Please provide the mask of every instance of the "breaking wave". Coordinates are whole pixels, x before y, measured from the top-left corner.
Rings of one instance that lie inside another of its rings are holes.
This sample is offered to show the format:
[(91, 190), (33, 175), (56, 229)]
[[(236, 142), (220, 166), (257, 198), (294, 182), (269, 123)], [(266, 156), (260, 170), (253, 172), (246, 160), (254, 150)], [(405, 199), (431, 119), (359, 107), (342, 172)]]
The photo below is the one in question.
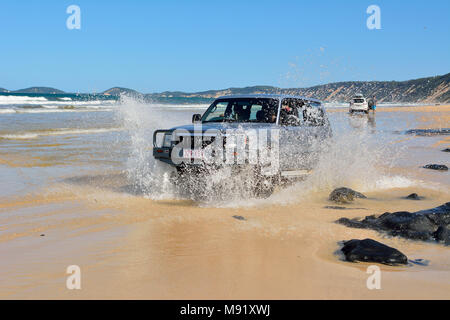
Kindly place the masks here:
[(116, 131), (120, 131), (120, 128), (96, 128), (94, 129), (60, 129), (50, 130), (34, 131), (26, 132), (11, 134), (0, 134), (0, 139), (11, 140), (18, 140), (35, 139), (44, 136), (70, 135), (87, 134), (94, 134), (110, 132)]
[(1, 95), (0, 98), (0, 105), (11, 104), (19, 104), (26, 103), (26, 104), (41, 103), (47, 101), (49, 101), (44, 97), (39, 97), (19, 96), (5, 96)]
[(117, 102), (114, 100), (74, 100), (69, 97), (61, 97), (53, 99), (48, 99), (45, 97), (40, 97), (18, 96), (8, 96), (0, 95), (0, 105), (39, 105), (43, 104), (62, 105), (66, 104), (77, 105), (92, 105), (90, 104), (96, 105), (112, 103)]
[(45, 113), (68, 112), (78, 112), (101, 111), (111, 111), (117, 103), (115, 100), (78, 100), (68, 97), (61, 97), (48, 99), (44, 97), (14, 96), (0, 95), (0, 114), (24, 114)]
[(16, 110), (10, 108), (6, 108), (4, 109), (0, 109), (0, 114), (3, 114), (16, 113)]
[[(82, 112), (105, 111), (112, 111), (113, 108), (88, 105), (81, 107), (69, 106), (61, 107), (45, 106), (41, 106), (38, 108), (24, 108), (8, 109), (13, 110), (6, 113), (27, 114), (52, 113), (76, 112)], [(2, 108), (0, 112), (1, 113)]]

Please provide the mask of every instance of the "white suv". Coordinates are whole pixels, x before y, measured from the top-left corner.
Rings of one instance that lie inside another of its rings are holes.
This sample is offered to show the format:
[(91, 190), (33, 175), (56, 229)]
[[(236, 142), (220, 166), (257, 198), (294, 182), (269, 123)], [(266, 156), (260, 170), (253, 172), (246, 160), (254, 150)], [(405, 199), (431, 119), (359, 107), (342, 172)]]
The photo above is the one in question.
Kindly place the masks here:
[(369, 112), (369, 107), (367, 99), (361, 94), (358, 94), (354, 96), (350, 102), (349, 108), (349, 112), (352, 113), (356, 111), (361, 111), (367, 113)]

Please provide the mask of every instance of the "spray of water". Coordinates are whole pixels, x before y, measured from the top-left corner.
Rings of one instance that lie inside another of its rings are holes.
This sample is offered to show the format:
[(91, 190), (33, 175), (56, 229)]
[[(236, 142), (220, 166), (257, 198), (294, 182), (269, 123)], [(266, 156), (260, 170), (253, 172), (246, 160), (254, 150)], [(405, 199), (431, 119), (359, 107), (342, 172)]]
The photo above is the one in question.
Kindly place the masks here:
[(173, 117), (168, 117), (167, 113), (161, 110), (161, 106), (145, 102), (140, 98), (125, 96), (121, 96), (121, 101), (120, 106), (117, 110), (117, 117), (122, 123), (129, 137), (128, 159), (126, 165), (126, 173), (128, 178), (136, 192), (150, 198), (156, 199), (173, 198), (174, 196), (172, 184), (170, 182), (170, 176), (174, 170), (170, 166), (155, 160), (152, 155), (152, 138), (154, 130), (161, 128), (167, 128), (177, 123), (177, 119)]
[(316, 146), (318, 154), (318, 161), (311, 174), (306, 178), (288, 185), (276, 192), (269, 199), (240, 199), (231, 203), (221, 202), (218, 206), (233, 207), (242, 207), (280, 204), (283, 205), (307, 201), (314, 197), (324, 198), (334, 189), (340, 187), (348, 187), (363, 192), (367, 192), (395, 188), (409, 187), (417, 182), (407, 177), (393, 174), (392, 169), (397, 165), (396, 161), (404, 151), (390, 142), (388, 137), (375, 136), (368, 131), (357, 131), (347, 129), (327, 141)]
[(390, 143), (388, 136), (374, 135), (368, 130), (362, 130), (349, 127), (336, 133), (328, 142), (315, 146), (319, 153), (318, 161), (311, 175), (306, 179), (278, 190), (269, 199), (256, 199), (251, 191), (255, 181), (251, 170), (243, 170), (238, 174), (231, 172), (229, 168), (207, 172), (208, 176), (201, 183), (197, 181), (182, 181), (174, 179), (175, 171), (172, 167), (154, 159), (152, 155), (152, 132), (157, 129), (164, 129), (187, 123), (191, 113), (180, 108), (176, 111), (169, 111), (163, 107), (127, 97), (122, 97), (121, 106), (118, 110), (118, 116), (129, 136), (130, 145), (126, 171), (129, 179), (137, 191), (147, 197), (154, 199), (174, 199), (187, 198), (198, 200), (201, 193), (202, 205), (212, 206), (241, 206), (296, 202), (318, 193), (329, 192), (335, 187), (346, 186), (365, 192), (380, 189), (410, 186), (413, 182), (407, 178), (393, 175), (390, 171), (402, 150)]

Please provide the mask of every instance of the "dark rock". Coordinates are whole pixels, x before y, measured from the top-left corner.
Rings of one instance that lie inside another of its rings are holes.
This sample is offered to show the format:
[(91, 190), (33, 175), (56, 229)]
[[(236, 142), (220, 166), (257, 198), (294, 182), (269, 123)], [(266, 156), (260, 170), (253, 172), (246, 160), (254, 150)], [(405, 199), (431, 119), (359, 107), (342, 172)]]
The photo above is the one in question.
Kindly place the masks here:
[(449, 228), (444, 226), (440, 226), (434, 234), (436, 241), (443, 242), (447, 245), (450, 245), (450, 230)]
[(411, 194), (406, 197), (405, 198), (405, 199), (412, 200), (420, 200), (423, 198), (417, 195), (419, 194), (415, 193), (413, 193)]
[(353, 228), (366, 228), (384, 232), (392, 236), (399, 236), (411, 239), (420, 240), (431, 240), (436, 239), (438, 229), (441, 227), (448, 227), (450, 224), (450, 202), (435, 208), (413, 212), (408, 212), (404, 211), (391, 213), (387, 212), (377, 217), (376, 215), (366, 216), (363, 220), (355, 219), (341, 218), (335, 222)]
[(425, 215), (418, 215), (414, 213), (406, 212), (397, 212), (395, 213), (386, 213), (380, 216), (377, 222), (381, 227), (385, 229), (392, 230), (400, 232), (406, 231), (417, 232), (426, 232), (430, 233), (434, 232), (437, 228), (433, 222)]
[(450, 152), (450, 148), (445, 148), (447, 149), (443, 149), (442, 152)]
[(442, 226), (446, 226), (450, 225), (450, 202), (447, 202), (447, 203), (435, 208), (418, 211), (414, 214), (420, 215), (424, 215), (434, 223), (437, 227)]
[(41, 234), (40, 236), (45, 236), (45, 234)]
[(344, 254), (347, 261), (353, 262), (357, 261), (366, 262), (372, 262), (386, 264), (390, 265), (407, 264), (408, 259), (405, 255), (396, 249), (383, 244), (374, 240), (370, 239), (358, 240), (354, 239), (349, 241), (344, 242), (344, 246), (341, 250)]
[(341, 218), (336, 221), (336, 223), (338, 223), (344, 225), (348, 227), (355, 228), (368, 228), (368, 226), (361, 221), (360, 221), (356, 219)]
[(432, 164), (428, 164), (430, 165), (425, 165), (423, 168), (435, 170), (440, 171), (448, 171), (448, 167), (446, 165)]
[(336, 189), (332, 191), (329, 197), (329, 200), (339, 203), (348, 203), (352, 202), (355, 198), (367, 198), (366, 196), (361, 193), (360, 193), (349, 188), (342, 187)]
[(238, 220), (244, 220), (245, 222), (246, 218), (242, 216), (239, 216), (236, 215), (232, 217)]

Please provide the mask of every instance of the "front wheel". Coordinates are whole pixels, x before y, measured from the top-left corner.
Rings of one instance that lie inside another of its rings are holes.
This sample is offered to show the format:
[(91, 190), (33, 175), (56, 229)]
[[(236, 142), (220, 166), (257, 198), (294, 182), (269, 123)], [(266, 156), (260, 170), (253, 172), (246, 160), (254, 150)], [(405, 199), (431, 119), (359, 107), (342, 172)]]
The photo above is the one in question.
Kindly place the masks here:
[(256, 197), (261, 198), (268, 198), (273, 194), (275, 186), (274, 185), (270, 178), (268, 179), (261, 179), (255, 184), (254, 193)]
[(179, 167), (177, 170), (177, 178), (176, 185), (178, 188), (179, 193), (183, 196), (195, 201), (201, 201), (206, 199), (208, 195), (207, 180), (207, 171), (200, 168)]
[(277, 180), (276, 176), (268, 176), (261, 173), (261, 169), (260, 168), (256, 168), (254, 172), (255, 176), (255, 181), (253, 191), (254, 195), (259, 198), (266, 198), (270, 197), (273, 193), (276, 185), (277, 184)]

